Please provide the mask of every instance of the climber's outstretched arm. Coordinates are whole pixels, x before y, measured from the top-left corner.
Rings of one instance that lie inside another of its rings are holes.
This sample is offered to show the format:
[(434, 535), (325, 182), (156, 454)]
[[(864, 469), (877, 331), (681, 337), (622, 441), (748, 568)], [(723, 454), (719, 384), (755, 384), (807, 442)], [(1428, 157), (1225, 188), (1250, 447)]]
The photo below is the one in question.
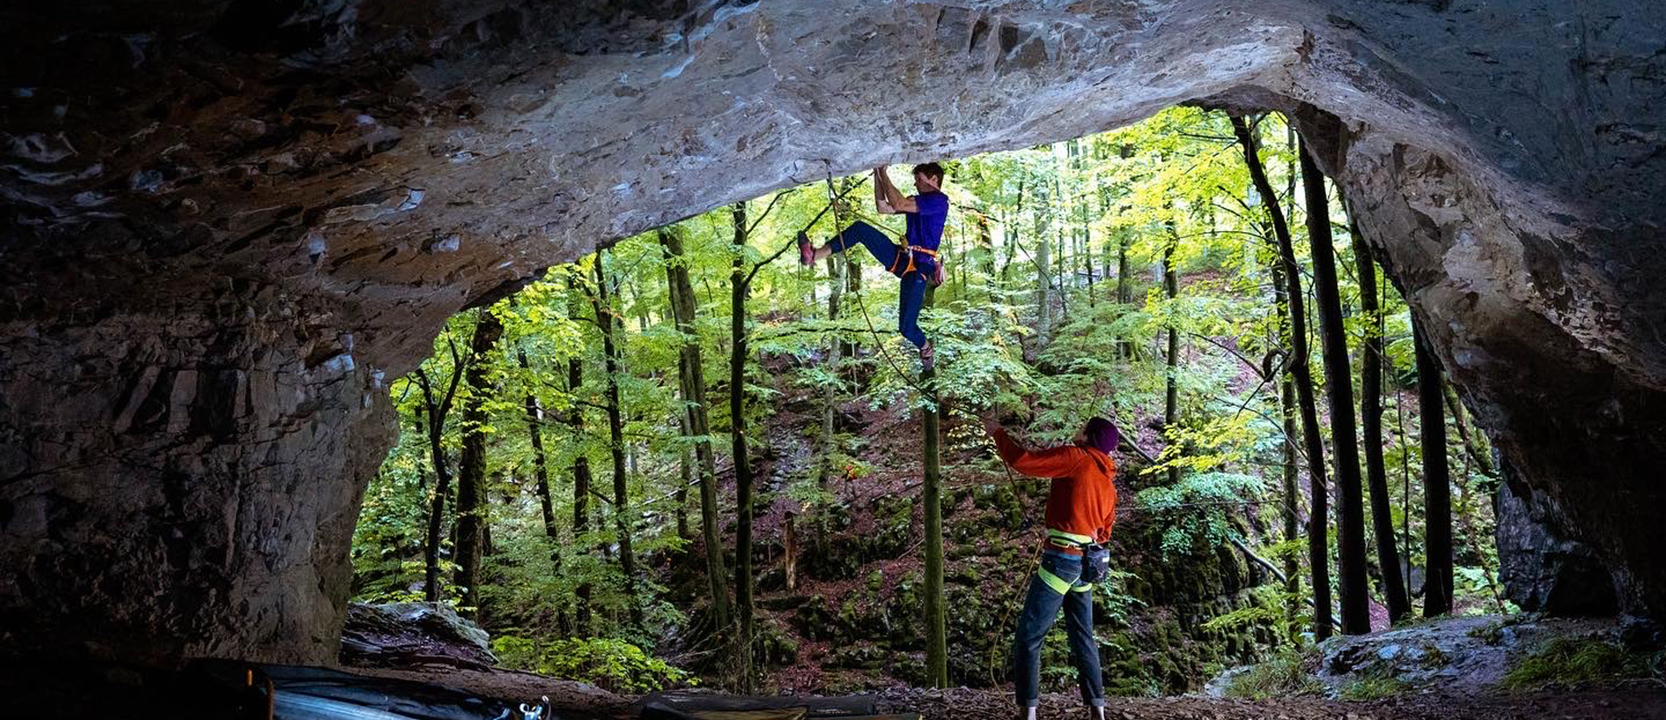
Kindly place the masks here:
[(1012, 439), (1000, 425), (986, 418), (983, 426), (996, 445), (998, 454), (1004, 462), (1018, 472), (1035, 477), (1056, 478), (1071, 476), (1083, 460), (1083, 452), (1080, 448), (1069, 446), (1033, 451), (1024, 448)]
[(876, 195), (876, 207), (883, 213), (914, 213), (919, 211), (916, 202), (913, 198), (903, 196), (890, 180), (885, 167), (881, 166), (874, 169)]

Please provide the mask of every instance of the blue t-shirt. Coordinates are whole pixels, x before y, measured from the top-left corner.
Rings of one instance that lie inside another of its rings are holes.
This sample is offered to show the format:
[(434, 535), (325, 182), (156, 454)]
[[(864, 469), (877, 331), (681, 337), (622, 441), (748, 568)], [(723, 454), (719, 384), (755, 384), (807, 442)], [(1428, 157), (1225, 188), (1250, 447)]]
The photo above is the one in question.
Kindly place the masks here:
[[(941, 241), (949, 207), (949, 198), (941, 191), (931, 191), (914, 196), (918, 212), (905, 213), (907, 243), (910, 247), (937, 250)], [(924, 266), (924, 270), (934, 270), (936, 266), (934, 259), (929, 256), (917, 254), (915, 258), (917, 266)]]

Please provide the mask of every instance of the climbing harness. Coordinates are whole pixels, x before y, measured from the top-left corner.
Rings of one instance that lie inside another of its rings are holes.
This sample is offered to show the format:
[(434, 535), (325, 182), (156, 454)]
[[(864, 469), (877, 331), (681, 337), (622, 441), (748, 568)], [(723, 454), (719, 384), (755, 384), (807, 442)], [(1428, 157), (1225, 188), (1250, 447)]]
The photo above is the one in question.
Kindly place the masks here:
[(1059, 548), (1081, 551), (1083, 567), (1079, 581), (1090, 585), (1104, 578), (1109, 573), (1109, 550), (1091, 537), (1049, 528), (1047, 532), (1047, 544)]
[(935, 270), (931, 276), (926, 278), (933, 286), (941, 286), (946, 278), (944, 266), (939, 251), (910, 245), (906, 233), (897, 233), (870, 216), (856, 211), (852, 211), (853, 216), (888, 235), (896, 238), (900, 243), (900, 249), (890, 265), (886, 268), (887, 272), (901, 278), (912, 272), (919, 272), (918, 265), (914, 253), (932, 257)]

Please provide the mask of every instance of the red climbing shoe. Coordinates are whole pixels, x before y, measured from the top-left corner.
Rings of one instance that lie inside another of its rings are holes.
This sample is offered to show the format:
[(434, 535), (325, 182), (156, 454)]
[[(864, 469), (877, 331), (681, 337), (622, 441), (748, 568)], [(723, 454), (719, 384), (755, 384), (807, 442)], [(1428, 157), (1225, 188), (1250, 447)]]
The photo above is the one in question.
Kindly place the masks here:
[(815, 261), (815, 251), (811, 242), (806, 233), (801, 231), (797, 237), (800, 256), (801, 264), (807, 266), (813, 265)]
[(931, 370), (934, 366), (934, 360), (935, 352), (933, 344), (928, 340), (925, 345), (920, 348), (920, 358), (923, 370)]

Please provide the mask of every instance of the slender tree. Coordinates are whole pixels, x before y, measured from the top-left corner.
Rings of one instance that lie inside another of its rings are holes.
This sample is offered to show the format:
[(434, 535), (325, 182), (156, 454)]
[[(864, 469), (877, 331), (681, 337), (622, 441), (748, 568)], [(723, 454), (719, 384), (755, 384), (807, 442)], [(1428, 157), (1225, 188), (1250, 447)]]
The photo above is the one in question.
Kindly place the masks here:
[(1324, 447), (1318, 419), (1309, 359), (1301, 270), (1294, 253), (1294, 246), (1283, 212), (1259, 158), (1259, 142), (1242, 116), (1231, 116), (1231, 123), (1245, 157), (1247, 168), (1257, 192), (1264, 201), (1274, 229), (1283, 270), (1290, 316), (1290, 372), (1295, 380), (1309, 471), (1311, 509), (1308, 522), (1309, 557), (1314, 610), (1314, 634), (1317, 639), (1329, 638), (1332, 628), (1331, 601), (1329, 574), (1327, 477), (1324, 465)]
[[(925, 529), (925, 601), (924, 615), (927, 633), (926, 674), (936, 688), (948, 687), (948, 669), (946, 639), (946, 605), (944, 593), (944, 568), (940, 471), (940, 419), (942, 406), (935, 391), (935, 367), (922, 371), (921, 382), (928, 391), (922, 419), (923, 445), (922, 492), (921, 497)], [(927, 286), (922, 308), (930, 308), (934, 305), (935, 287)]]
[[(694, 457), (686, 446), (679, 451), (679, 477), (680, 481), (674, 494), (675, 506), (675, 520), (678, 538), (686, 541), (693, 539), (687, 516), (688, 488), (694, 483)], [(679, 426), (685, 437), (691, 436), (686, 419), (679, 419)], [(679, 365), (683, 364), (679, 359)]]
[(1478, 429), (1473, 429), (1467, 421), (1465, 407), (1456, 394), (1453, 385), (1449, 382), (1443, 385), (1443, 396), (1464, 447), (1465, 456), (1474, 464), (1481, 474), (1494, 480), (1500, 479), (1499, 471), (1493, 461), (1490, 452), (1485, 445), (1485, 438)]
[(1453, 610), (1453, 562), (1450, 475), (1446, 450), (1445, 414), (1443, 406), (1441, 370), (1440, 365), (1429, 346), (1427, 333), (1416, 315), (1412, 313), (1418, 375), (1421, 453), (1424, 467), (1426, 572), (1424, 617), (1433, 617), (1448, 614)]
[[(1283, 436), (1281, 478), (1283, 524), (1285, 542), (1294, 544), (1299, 536), (1300, 497), (1298, 488), (1299, 456), (1296, 439), (1300, 431), (1294, 379), (1289, 371), (1281, 367), (1278, 371), (1280, 387), (1279, 404)], [(1269, 266), (1274, 298), (1273, 313), (1275, 317), (1272, 346), (1283, 347), (1290, 341), (1290, 317), (1288, 309), (1288, 291), (1283, 263), (1275, 261)], [(1286, 613), (1293, 619), (1298, 615), (1302, 604), (1299, 598), (1300, 588), (1299, 561), (1297, 555), (1292, 551), (1283, 554), (1285, 578), (1285, 591), (1289, 596)], [(1272, 229), (1263, 227), (1263, 237), (1271, 237)]]
[(621, 330), (622, 320), (613, 308), (611, 284), (605, 270), (606, 250), (597, 253), (595, 268), (597, 288), (593, 299), (595, 320), (602, 333), (606, 379), (606, 408), (608, 417), (613, 471), (613, 490), (612, 509), (617, 537), (620, 566), (622, 571), (630, 620), (636, 629), (646, 630), (637, 587), (637, 570), (632, 545), (632, 535), (622, 408), (618, 378), (621, 372), (620, 353), (615, 334)]
[[(524, 395), (524, 407), (529, 440), (531, 445), (536, 492), (539, 498), (546, 536), (553, 541), (559, 541), (559, 533), (554, 514), (547, 462), (542, 435), (542, 427), (544, 423), (544, 411), (536, 395), (529, 388)], [(517, 349), (517, 361), (524, 374), (530, 378), (532, 370), (528, 357), (524, 349)], [(555, 571), (559, 573), (559, 555), (557, 555)]]
[[(845, 280), (845, 294), (855, 297), (862, 291), (862, 266), (859, 254), (847, 253), (834, 253), (830, 258), (837, 258), (842, 267)], [(849, 358), (856, 357), (857, 343), (852, 340), (846, 340), (840, 344), (840, 357)]]
[[(821, 430), (820, 445), (821, 461), (817, 472), (818, 484), (825, 487), (827, 479), (833, 471), (831, 458), (835, 449), (835, 407), (837, 402), (838, 388), (834, 382), (823, 383), (821, 415)], [(845, 280), (843, 275), (846, 270), (846, 253), (831, 253), (825, 260), (829, 278), (828, 319), (830, 323), (837, 323), (841, 316), (841, 304)], [(837, 378), (842, 359), (846, 353), (844, 340), (836, 335), (828, 345), (828, 356), (826, 365)], [(987, 232), (987, 222), (982, 227)]]
[(441, 601), (439, 585), (440, 572), (439, 561), (445, 502), (450, 490), (452, 477), (443, 447), (443, 430), (461, 380), (465, 365), (448, 330), (446, 337), (452, 360), (452, 372), (443, 396), (436, 400), (434, 384), (425, 370), (419, 367), (414, 373), (423, 394), (430, 459), (435, 470), (436, 480), (427, 520), (424, 548), (425, 577), (424, 594), (428, 603)]
[[(543, 442), (544, 409), (529, 384), (524, 399), (527, 429), (533, 457), (535, 488), (540, 504), (546, 537), (551, 541), (551, 574), (561, 576), (560, 534), (554, 512), (547, 458)], [(524, 348), (517, 348), (517, 362), (526, 378), (533, 378), (532, 367)], [(559, 611), (555, 623), (566, 633), (568, 626), (565, 611)]]
[[(1125, 306), (1132, 304), (1132, 271), (1129, 257), (1130, 235), (1126, 230), (1118, 234), (1117, 245), (1117, 279), (1115, 292), (1117, 302)], [(1124, 340), (1118, 344), (1119, 356), (1125, 360), (1131, 359), (1134, 355), (1135, 345), (1131, 340)]]
[(1010, 267), (1017, 254), (1019, 237), (1018, 224), (1023, 215), (1026, 184), (1028, 180), (1027, 174), (1020, 173), (1012, 213), (1006, 217), (1006, 221), (1003, 225), (1004, 247), (1003, 258), (999, 275), (999, 285), (1005, 290), (1010, 279)]
[[(1179, 347), (1177, 326), (1172, 318), (1167, 323), (1167, 341), (1165, 359), (1166, 365), (1164, 425), (1166, 434), (1177, 430), (1179, 419), (1178, 397)], [(1165, 294), (1171, 304), (1178, 298), (1178, 286), (1173, 257), (1178, 244), (1178, 236), (1171, 222), (1168, 227), (1169, 241), (1163, 254), (1163, 278)], [(1167, 482), (1172, 486), (1180, 481), (1180, 467), (1171, 464), (1167, 469)]]
[(745, 365), (748, 355), (745, 327), (747, 318), (747, 298), (751, 276), (748, 271), (744, 250), (747, 243), (747, 214), (745, 202), (732, 205), (734, 237), (734, 257), (731, 276), (731, 326), (730, 405), (733, 459), (737, 499), (736, 522), (736, 574), (737, 636), (740, 688), (742, 692), (751, 692), (753, 685), (753, 620), (754, 616), (752, 547), (753, 481), (746, 440), (745, 391)]
[(1361, 357), (1361, 415), (1367, 482), (1371, 504), (1373, 534), (1391, 622), (1397, 624), (1409, 618), (1410, 607), (1392, 524), (1392, 507), (1387, 485), (1382, 422), (1382, 393), (1384, 366), (1384, 347), (1382, 333), (1382, 312), (1378, 298), (1380, 290), (1374, 263), (1357, 225), (1354, 214), (1350, 212), (1352, 248), (1361, 295), (1361, 307), (1367, 321)]
[[(567, 423), (576, 444), (581, 448), (575, 455), (572, 466), (573, 482), (573, 516), (572, 529), (576, 544), (584, 548), (580, 540), (589, 530), (589, 501), (593, 484), (589, 458), (582, 448), (582, 439), (585, 435), (584, 403), (578, 396), (583, 387), (583, 363), (579, 356), (575, 355), (568, 360), (567, 391), (574, 396), (567, 415)], [(591, 588), (588, 583), (581, 583), (575, 590), (574, 633), (582, 638), (589, 632)], [(567, 277), (568, 303), (568, 317), (574, 320), (582, 316), (582, 305), (575, 272)]]
[(487, 308), (480, 311), (471, 343), (469, 363), (465, 375), (467, 394), (463, 400), (463, 430), (458, 479), (456, 563), (454, 583), (463, 589), (462, 610), (466, 616), (478, 618), (481, 561), (485, 550), (484, 529), (487, 523), (485, 446), (488, 418), (486, 404), (491, 392), (488, 363), (484, 359), (494, 348), (503, 331), (501, 320)]
[[(1049, 337), (1052, 324), (1052, 312), (1050, 266), (1051, 240), (1046, 237), (1044, 220), (1048, 215), (1038, 210), (1034, 212), (1037, 254), (1035, 258), (1036, 270), (1036, 279), (1035, 292), (1037, 311), (1036, 336), (1039, 344), (1044, 345)], [(1043, 201), (1039, 200), (1037, 204), (1041, 205)]]
[(1307, 226), (1313, 265), (1314, 289), (1321, 330), (1321, 348), (1327, 376), (1326, 387), (1329, 406), (1338, 500), (1338, 566), (1342, 630), (1346, 634), (1370, 633), (1369, 594), (1366, 564), (1362, 481), (1354, 419), (1353, 382), (1341, 305), (1325, 180), (1304, 141), (1299, 149), (1305, 197)]
[(686, 410), (682, 419), (688, 435), (693, 437), (699, 472), (699, 493), (701, 500), (701, 523), (714, 626), (724, 632), (731, 622), (724, 553), (719, 523), (714, 451), (710, 442), (709, 420), (700, 343), (695, 326), (695, 300), (679, 230), (662, 229), (659, 237), (665, 257), (673, 316), (683, 339), (679, 350), (680, 387)]

